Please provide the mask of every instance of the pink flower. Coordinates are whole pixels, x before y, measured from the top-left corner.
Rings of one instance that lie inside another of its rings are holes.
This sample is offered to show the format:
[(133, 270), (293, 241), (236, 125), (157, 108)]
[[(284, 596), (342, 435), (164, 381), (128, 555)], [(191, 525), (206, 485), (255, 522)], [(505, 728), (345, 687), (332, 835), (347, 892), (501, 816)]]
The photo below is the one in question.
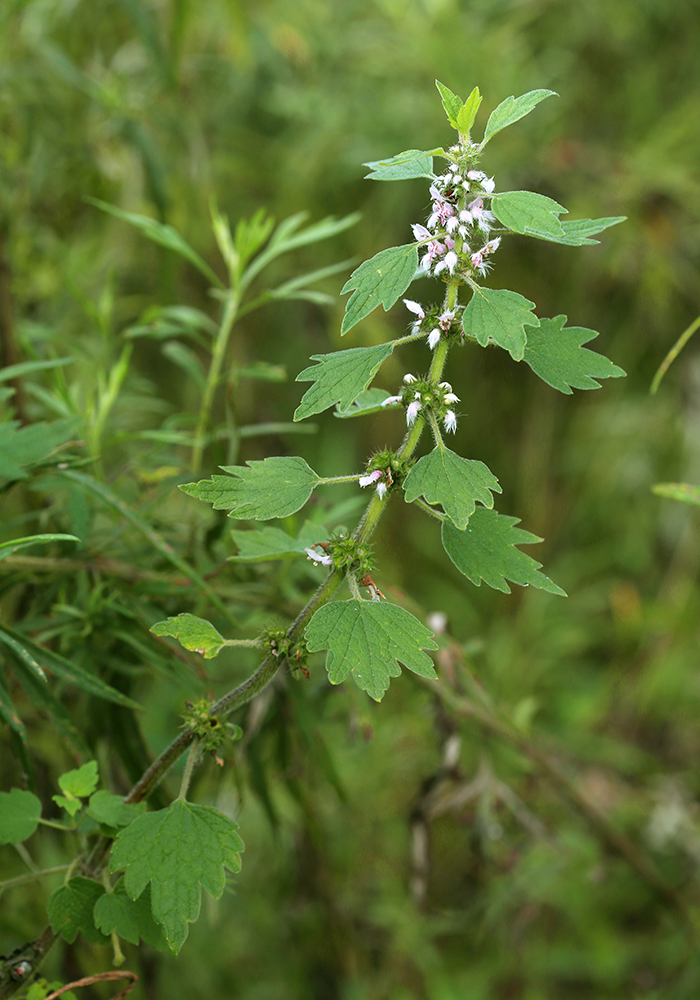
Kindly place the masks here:
[(375, 483), (380, 479), (381, 479), (383, 474), (381, 470), (375, 470), (368, 474), (359, 478), (359, 485), (364, 488)]
[(418, 400), (414, 400), (408, 405), (406, 412), (407, 425), (411, 426), (414, 424), (419, 412), (422, 408), (422, 404)]
[(429, 333), (428, 339), (428, 346), (432, 351), (436, 347), (440, 339), (441, 333), (440, 329), (436, 328)]
[(379, 482), (376, 488), (376, 491), (381, 500), (387, 492), (387, 485), (383, 482)]
[(409, 311), (418, 316), (420, 321), (425, 318), (425, 313), (423, 307), (418, 303), (412, 300), (403, 299), (403, 301)]
[(450, 274), (452, 275), (458, 262), (458, 255), (451, 249), (440, 262), (435, 266), (434, 273), (437, 276), (443, 269), (448, 269)]
[(333, 566), (333, 561), (332, 557), (324, 553), (319, 555), (315, 550), (318, 546), (313, 547), (307, 547), (305, 550), (308, 559), (316, 565), (321, 564), (325, 566)]
[(452, 310), (445, 310), (440, 316), (438, 321), (441, 329), (446, 332), (450, 329), (452, 323), (455, 317), (455, 312)]

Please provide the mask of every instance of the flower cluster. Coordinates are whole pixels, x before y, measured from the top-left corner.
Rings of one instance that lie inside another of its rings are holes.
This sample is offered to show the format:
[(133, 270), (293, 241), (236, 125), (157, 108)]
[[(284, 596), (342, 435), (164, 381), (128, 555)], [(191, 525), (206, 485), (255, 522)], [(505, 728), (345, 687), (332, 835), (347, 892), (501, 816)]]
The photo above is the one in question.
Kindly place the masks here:
[(308, 559), (316, 565), (320, 564), (329, 567), (348, 570), (357, 573), (362, 576), (368, 573), (372, 567), (370, 548), (342, 530), (327, 542), (317, 543), (305, 549)]
[(457, 424), (456, 415), (452, 408), (453, 404), (460, 401), (458, 396), (453, 393), (451, 385), (447, 382), (441, 382), (438, 386), (434, 386), (424, 379), (418, 379), (410, 373), (404, 376), (404, 386), (399, 394), (389, 397), (383, 401), (382, 406), (388, 406), (400, 403), (406, 407), (406, 420), (409, 427), (414, 424), (419, 413), (432, 413), (438, 421), (442, 421), (445, 431), (455, 433)]
[[(492, 194), (495, 187), (494, 180), (480, 170), (467, 169), (463, 172), (458, 162), (452, 162), (444, 173), (435, 177), (430, 187), (431, 213), (425, 226), (417, 223), (412, 227), (415, 240), (427, 249), (420, 262), (427, 272), (437, 276), (444, 272), (451, 276), (457, 272), (469, 275), (478, 274), (483, 276), (491, 264), (484, 259), (496, 251), (500, 242), (499, 236), (479, 247), (477, 243), (488, 237), (496, 217), (484, 204), (484, 199)], [(449, 152), (454, 155), (463, 152), (460, 147), (453, 147)]]
[(460, 308), (450, 310), (445, 308), (441, 311), (439, 307), (433, 307), (426, 310), (421, 304), (412, 300), (404, 299), (403, 301), (409, 311), (419, 318), (412, 324), (413, 333), (424, 332), (428, 334), (427, 342), (431, 350), (436, 347), (441, 337), (453, 333), (462, 338), (461, 314), (464, 309)]
[[(411, 465), (400, 459), (396, 453), (389, 450), (384, 450), (373, 455), (368, 463), (366, 474), (359, 477), (358, 483), (362, 488), (374, 485), (380, 498), (384, 497), (392, 486), (400, 487), (407, 474)], [(382, 405), (399, 402), (401, 397), (389, 397)]]

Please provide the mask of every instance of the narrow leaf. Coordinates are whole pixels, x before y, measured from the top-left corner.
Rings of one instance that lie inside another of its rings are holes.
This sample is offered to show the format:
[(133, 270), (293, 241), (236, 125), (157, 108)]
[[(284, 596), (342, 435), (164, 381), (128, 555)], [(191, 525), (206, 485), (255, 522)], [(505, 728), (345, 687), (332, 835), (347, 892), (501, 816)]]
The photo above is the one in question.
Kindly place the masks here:
[(1, 680), (0, 683), (0, 719), (4, 720), (18, 741), (20, 745), (26, 749), (28, 745), (27, 732), (13, 704), (9, 694)]
[(54, 891), (49, 898), (47, 911), (49, 922), (54, 932), (60, 933), (68, 943), (74, 943), (79, 930), (88, 942), (100, 944), (108, 944), (110, 939), (104, 935), (96, 928), (93, 915), (96, 903), (105, 892), (104, 885), (94, 880), (76, 876)]
[(328, 650), (326, 666), (331, 684), (341, 684), (351, 673), (357, 685), (375, 700), (380, 701), (388, 688), (391, 677), (399, 677), (401, 672), (399, 663), (423, 677), (436, 678), (436, 674), (431, 659), (423, 650), (437, 648), (430, 631), (408, 612), (398, 606), (382, 602), (349, 600), (325, 605), (315, 613), (305, 631), (309, 651)]
[(205, 658), (212, 658), (217, 656), (226, 641), (210, 622), (189, 613), (182, 613), (175, 617), (171, 617), (155, 624), (150, 628), (150, 632), (157, 636), (169, 636), (177, 639), (184, 648), (191, 651), (195, 651)]
[(477, 115), (482, 99), (478, 87), (475, 87), (457, 114), (457, 124), (460, 134), (468, 137)]
[(118, 834), (113, 846), (110, 867), (112, 873), (125, 868), (124, 884), (127, 894), (133, 901), (140, 896), (147, 885), (151, 884), (153, 918), (162, 925), (170, 950), (177, 954), (188, 934), (188, 924), (197, 919), (201, 904), (201, 887), (215, 898), (220, 898), (225, 886), (225, 869), (235, 872), (240, 871), (240, 854), (243, 850), (243, 843), (237, 832), (237, 825), (222, 813), (210, 806), (198, 805), (178, 799), (166, 809), (141, 816)]
[(683, 483), (661, 483), (652, 485), (652, 492), (659, 496), (695, 505), (700, 505), (700, 487), (694, 485)]
[(428, 503), (440, 503), (446, 513), (458, 527), (464, 528), (475, 509), (476, 501), (489, 508), (494, 504), (493, 492), (503, 492), (498, 481), (485, 464), (476, 460), (467, 460), (447, 448), (437, 448), (419, 460), (411, 469), (404, 482), (405, 500), (410, 503), (422, 495)]
[(20, 843), (30, 838), (37, 828), (42, 809), (41, 801), (33, 793), (16, 788), (12, 788), (9, 793), (0, 792), (0, 844)]
[(64, 366), (73, 362), (76, 358), (70, 357), (53, 359), (24, 362), (4, 367), (0, 370), (0, 383), (25, 376), (40, 371)]
[(15, 676), (27, 694), (34, 707), (46, 713), (46, 714), (61, 736), (75, 752), (82, 756), (89, 756), (90, 752), (82, 734), (76, 724), (73, 716), (61, 703), (52, 692), (46, 682), (38, 679), (34, 672), (29, 669), (23, 660), (18, 658), (14, 670)]
[(220, 288), (224, 287), (222, 282), (208, 264), (190, 247), (179, 233), (172, 227), (149, 217), (119, 209), (115, 206), (90, 196), (86, 196), (85, 200), (101, 210), (135, 227), (146, 237), (156, 243), (179, 254), (193, 265), (214, 285)]
[(370, 169), (370, 173), (366, 175), (365, 179), (388, 181), (425, 177), (431, 180), (434, 176), (432, 155), (434, 151), (407, 150), (386, 160), (372, 161), (362, 164)]
[(1, 561), (20, 549), (37, 544), (47, 544), (57, 541), (73, 541), (80, 542), (79, 538), (73, 535), (63, 534), (41, 534), (39, 535), (27, 536), (2, 543), (0, 543), (0, 559)]
[(509, 351), (514, 360), (518, 361), (523, 359), (527, 337), (525, 327), (539, 327), (539, 319), (531, 313), (536, 305), (517, 293), (506, 290), (493, 290), (476, 286), (472, 298), (463, 313), (463, 327), (465, 335), (474, 339), (483, 347), (493, 343)]
[(310, 498), (319, 478), (301, 457), (274, 457), (248, 463), (248, 467), (239, 466), (221, 467), (230, 475), (224, 476), (214, 475), (211, 480), (181, 485), (180, 489), (187, 494), (212, 504), (215, 509), (230, 510), (229, 516), (244, 519), (267, 520), (290, 515), (302, 507)]
[(572, 394), (572, 387), (585, 390), (600, 388), (600, 383), (596, 379), (623, 377), (626, 373), (604, 356), (583, 347), (583, 345), (599, 335), (594, 331), (579, 327), (565, 328), (566, 316), (561, 315), (551, 319), (542, 319), (538, 328), (529, 327), (523, 359), (535, 373), (552, 387), (566, 394)]
[(556, 240), (565, 235), (558, 217), (568, 211), (552, 199), (538, 193), (527, 191), (512, 191), (493, 196), (491, 204), (492, 209), (497, 218), (506, 228), (518, 233)]
[(436, 86), (440, 94), (443, 106), (449, 122), (453, 128), (458, 129), (457, 118), (462, 105), (462, 100), (447, 87), (439, 81), (435, 80)]
[(485, 130), (482, 146), (486, 144), (497, 132), (514, 123), (532, 111), (541, 101), (550, 96), (558, 96), (554, 91), (542, 89), (531, 91), (517, 98), (510, 96), (498, 105), (489, 118)]
[(345, 334), (380, 304), (387, 312), (405, 291), (413, 280), (418, 264), (418, 252), (415, 244), (409, 244), (381, 251), (372, 258), (359, 266), (352, 274), (341, 290), (342, 295), (352, 290), (341, 326), (341, 336)]
[(390, 342), (372, 347), (354, 348), (325, 355), (315, 355), (310, 359), (319, 363), (305, 369), (297, 376), (296, 381), (313, 381), (314, 385), (306, 391), (294, 415), (295, 422), (322, 411), (337, 403), (340, 410), (347, 410), (373, 379), (383, 362), (393, 351), (394, 343)]
[(540, 538), (522, 529), (514, 527), (520, 522), (517, 518), (499, 514), (493, 510), (477, 509), (471, 517), (465, 530), (460, 530), (447, 520), (442, 524), (442, 540), (446, 553), (458, 570), (479, 587), (483, 579), (488, 586), (510, 594), (507, 580), (522, 586), (530, 585), (556, 595), (566, 596), (565, 592), (539, 571), (541, 564), (515, 547), (540, 542)]

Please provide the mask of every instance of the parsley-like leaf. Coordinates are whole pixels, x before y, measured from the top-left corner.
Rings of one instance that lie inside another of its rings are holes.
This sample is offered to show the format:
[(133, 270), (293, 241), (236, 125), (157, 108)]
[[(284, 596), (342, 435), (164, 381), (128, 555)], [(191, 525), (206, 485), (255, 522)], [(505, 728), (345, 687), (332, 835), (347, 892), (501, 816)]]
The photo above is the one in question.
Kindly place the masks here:
[(463, 314), (463, 327), (465, 335), (474, 339), (482, 346), (493, 343), (509, 351), (515, 361), (522, 360), (527, 337), (525, 327), (539, 326), (539, 319), (532, 314), (535, 304), (517, 293), (506, 290), (495, 290), (477, 287)]
[(491, 202), (492, 209), (498, 220), (511, 231), (522, 234), (539, 236), (544, 238), (557, 239), (564, 236), (564, 231), (558, 216), (568, 211), (552, 199), (538, 193), (527, 191), (513, 191), (494, 195)]
[(235, 872), (240, 871), (240, 855), (244, 846), (233, 821), (213, 807), (193, 804), (179, 798), (166, 809), (141, 816), (119, 833), (113, 845), (110, 867), (111, 872), (125, 869), (124, 883), (127, 894), (135, 901), (151, 882), (153, 918), (162, 924), (170, 950), (177, 955), (188, 934), (188, 924), (196, 920), (200, 911), (202, 887), (215, 898), (220, 898), (225, 886), (225, 869)]
[(529, 113), (543, 100), (550, 96), (557, 96), (554, 91), (542, 89), (538, 89), (529, 92), (517, 98), (510, 96), (498, 105), (489, 118), (486, 127), (481, 146), (485, 145), (497, 132), (514, 123)]
[(29, 838), (36, 830), (42, 810), (41, 801), (31, 792), (12, 787), (9, 793), (0, 792), (0, 844), (20, 843)]
[(538, 328), (529, 328), (523, 359), (535, 373), (552, 387), (566, 394), (572, 394), (572, 388), (585, 389), (595, 389), (601, 386), (595, 379), (623, 377), (626, 373), (607, 358), (581, 346), (598, 336), (596, 332), (588, 329), (575, 327), (564, 327), (567, 317), (562, 315), (549, 319), (542, 319)]
[(49, 898), (47, 910), (48, 919), (54, 932), (60, 933), (68, 943), (73, 943), (79, 930), (88, 942), (100, 944), (108, 944), (109, 940), (95, 925), (93, 913), (96, 903), (105, 892), (104, 886), (95, 880), (79, 877), (74, 877), (53, 892)]
[(388, 688), (391, 678), (400, 676), (400, 663), (422, 677), (436, 678), (431, 658), (422, 650), (438, 648), (430, 631), (408, 612), (398, 606), (381, 602), (349, 600), (325, 605), (315, 613), (305, 631), (309, 651), (328, 650), (326, 665), (331, 683), (340, 684), (352, 673), (355, 682), (375, 700), (380, 701)]
[(298, 421), (314, 414), (321, 412), (337, 403), (340, 410), (346, 410), (368, 386), (384, 361), (393, 351), (394, 343), (390, 342), (372, 347), (354, 348), (324, 355), (315, 355), (310, 359), (319, 363), (301, 371), (295, 381), (313, 381), (314, 385), (307, 390), (294, 414), (294, 420)]
[(177, 616), (154, 624), (149, 631), (156, 636), (167, 636), (176, 638), (185, 649), (197, 652), (205, 658), (212, 658), (217, 656), (226, 641), (209, 621), (188, 613), (182, 613)]
[(387, 312), (406, 290), (413, 279), (418, 265), (418, 253), (416, 244), (408, 244), (402, 246), (390, 248), (380, 252), (369, 260), (362, 263), (352, 274), (341, 290), (341, 295), (353, 290), (346, 306), (346, 310), (341, 327), (341, 336), (346, 333), (381, 303)]
[(494, 503), (493, 492), (503, 492), (498, 481), (485, 464), (479, 461), (464, 459), (449, 449), (436, 447), (433, 451), (419, 459), (411, 469), (404, 483), (405, 501), (411, 503), (421, 495), (430, 503), (440, 503), (445, 512), (458, 527), (464, 528), (475, 509), (476, 501), (491, 509)]
[(483, 579), (488, 586), (510, 594), (507, 580), (522, 586), (530, 585), (556, 595), (566, 596), (565, 592), (539, 571), (541, 564), (515, 547), (519, 545), (541, 542), (541, 538), (527, 531), (515, 527), (519, 522), (518, 518), (502, 515), (493, 510), (477, 509), (471, 517), (465, 530), (460, 530), (447, 520), (442, 524), (442, 540), (446, 553), (458, 570), (479, 587)]
[(301, 457), (273, 457), (260, 461), (248, 462), (248, 467), (239, 466), (221, 467), (231, 475), (223, 476), (215, 475), (209, 480), (180, 485), (180, 489), (187, 494), (212, 504), (215, 509), (230, 510), (230, 517), (261, 520), (285, 517), (297, 511), (308, 501), (319, 478)]

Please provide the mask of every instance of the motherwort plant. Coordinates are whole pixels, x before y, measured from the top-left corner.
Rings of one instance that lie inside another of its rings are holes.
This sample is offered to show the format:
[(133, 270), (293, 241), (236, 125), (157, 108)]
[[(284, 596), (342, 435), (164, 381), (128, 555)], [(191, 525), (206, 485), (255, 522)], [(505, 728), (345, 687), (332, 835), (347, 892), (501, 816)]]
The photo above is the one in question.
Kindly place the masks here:
[[(211, 623), (190, 613), (167, 619), (151, 629), (211, 658), (225, 646), (254, 646), (264, 653), (260, 666), (243, 684), (214, 702), (188, 706), (184, 729), (123, 800), (97, 788), (97, 770), (94, 761), (61, 777), (57, 804), (66, 811), (68, 829), (85, 828), (84, 849), (48, 902), (50, 927), (36, 942), (5, 962), (0, 997), (8, 996), (26, 980), (58, 933), (71, 941), (80, 930), (89, 941), (113, 944), (119, 960), (119, 936), (179, 951), (200, 908), (202, 886), (216, 898), (224, 889), (225, 869), (238, 871), (243, 844), (232, 820), (216, 809), (186, 800), (190, 776), (205, 750), (215, 751), (225, 735), (237, 733), (225, 720), (266, 686), (281, 668), (305, 676), (311, 653), (323, 652), (330, 682), (338, 685), (349, 677), (378, 702), (403, 666), (429, 680), (437, 677), (429, 651), (438, 648), (431, 631), (406, 609), (385, 600), (375, 581), (370, 539), (393, 500), (402, 499), (439, 521), (446, 557), (473, 583), (509, 592), (509, 582), (564, 594), (518, 546), (540, 540), (494, 509), (494, 495), (502, 492), (497, 477), (483, 462), (456, 454), (445, 442), (457, 427), (461, 387), (446, 380), (446, 364), (452, 349), (499, 347), (562, 393), (600, 387), (596, 379), (622, 376), (620, 367), (582, 346), (597, 335), (591, 330), (566, 326), (566, 317), (538, 318), (534, 303), (516, 291), (484, 286), (503, 240), (517, 234), (575, 247), (592, 244), (594, 235), (621, 221), (621, 217), (568, 221), (565, 208), (546, 196), (528, 191), (501, 191), (479, 165), (486, 146), (496, 134), (530, 112), (553, 92), (539, 89), (504, 101), (492, 112), (480, 143), (470, 137), (481, 100), (476, 87), (465, 102), (438, 82), (443, 108), (458, 139), (446, 148), (412, 150), (369, 164), (371, 179), (385, 181), (425, 178), (430, 192), (430, 215), (413, 226), (413, 241), (381, 251), (353, 271), (342, 292), (351, 292), (340, 332), (344, 336), (381, 304), (386, 311), (404, 297), (415, 278), (434, 277), (438, 294), (432, 303), (403, 298), (411, 317), (408, 333), (387, 343), (315, 355), (296, 380), (311, 383), (294, 414), (296, 422), (334, 407), (343, 418), (402, 408), (407, 426), (402, 442), (368, 456), (365, 467), (335, 478), (319, 475), (300, 457), (275, 457), (222, 468), (222, 473), (181, 487), (185, 493), (245, 521), (267, 521), (286, 517), (301, 509), (318, 487), (352, 481), (372, 494), (355, 530), (320, 536), (318, 524), (306, 525), (296, 538), (275, 526), (233, 531), (238, 560), (261, 561), (297, 556), (328, 568), (327, 576), (293, 623), (252, 637), (225, 639)], [(233, 235), (219, 216), (214, 228), (231, 276), (231, 291), (217, 293), (226, 307), (195, 442), (195, 470), (199, 467), (211, 399), (224, 361), (226, 343), (250, 280), (282, 246), (295, 246), (290, 223), (273, 235), (259, 223)], [(31, 792), (16, 789), (2, 798), (0, 841), (19, 843), (33, 833), (41, 819), (41, 804)], [(412, 341), (425, 343), (427, 374), (406, 374), (393, 395), (370, 385), (387, 357)], [(179, 797), (166, 808), (146, 813), (143, 801), (185, 749), (190, 749)], [(156, 238), (176, 249), (171, 231)], [(332, 600), (344, 582), (350, 595)]]

